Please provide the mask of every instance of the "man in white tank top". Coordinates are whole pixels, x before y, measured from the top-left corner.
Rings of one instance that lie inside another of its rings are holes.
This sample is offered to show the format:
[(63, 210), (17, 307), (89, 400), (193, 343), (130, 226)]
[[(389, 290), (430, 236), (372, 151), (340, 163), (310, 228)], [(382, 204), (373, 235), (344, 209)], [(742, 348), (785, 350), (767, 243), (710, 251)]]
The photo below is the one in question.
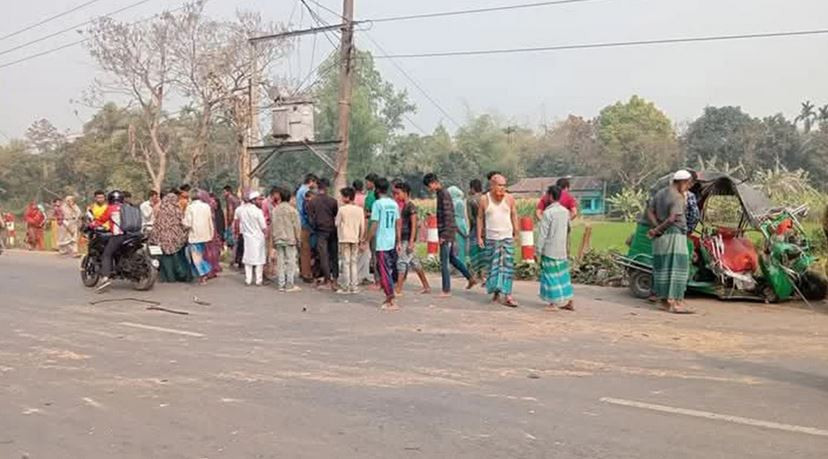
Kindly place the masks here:
[(493, 301), (498, 303), (503, 295), (503, 305), (510, 307), (517, 307), (517, 303), (512, 296), (512, 289), (514, 273), (514, 265), (515, 241), (518, 229), (518, 218), (515, 200), (506, 190), (506, 178), (500, 174), (495, 174), (490, 181), (490, 191), (480, 199), (477, 221), (477, 231), (478, 245), (487, 251), (487, 258), (491, 260), (488, 277), (486, 283), (487, 292), (493, 295)]

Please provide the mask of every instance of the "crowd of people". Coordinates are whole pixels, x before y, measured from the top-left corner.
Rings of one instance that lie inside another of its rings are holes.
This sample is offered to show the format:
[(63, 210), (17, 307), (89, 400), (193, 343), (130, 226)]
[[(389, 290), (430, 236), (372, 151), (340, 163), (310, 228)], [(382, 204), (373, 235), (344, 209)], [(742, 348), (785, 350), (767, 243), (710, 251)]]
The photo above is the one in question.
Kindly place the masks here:
[[(422, 294), (430, 294), (432, 289), (416, 250), (421, 228), (420, 213), (411, 196), (412, 185), (402, 180), (390, 180), (373, 174), (335, 192), (327, 179), (308, 174), (299, 188), (272, 187), (267, 195), (251, 189), (237, 195), (231, 186), (224, 187), (222, 197), (184, 185), (159, 193), (151, 191), (144, 202), (134, 204), (129, 193), (97, 191), (86, 213), (95, 228), (113, 234), (113, 251), (122, 230), (125, 205), (140, 212), (141, 230), (146, 233), (150, 244), (160, 247), (159, 281), (207, 283), (222, 271), (221, 258), (227, 252), (230, 267), (243, 271), (246, 286), (273, 284), (280, 293), (301, 291), (297, 281), (339, 294), (358, 293), (362, 287), (383, 292), (382, 309), (395, 310), (409, 274), (416, 276)], [(512, 295), (515, 258), (515, 241), (519, 232), (516, 200), (508, 193), (506, 178), (498, 172), (488, 173), (486, 192), (481, 180), (471, 180), (467, 195), (457, 186), (445, 187), (434, 173), (423, 177), (423, 185), (435, 196), (441, 268), (440, 297), (449, 297), (452, 290), (452, 268), (465, 278), (467, 290), (482, 284), (493, 300), (511, 308), (519, 305)], [(543, 196), (538, 251), (542, 269), (541, 296), (553, 308), (573, 309), (567, 250), (569, 223), (578, 211), (565, 179)], [(108, 288), (112, 264), (105, 261), (99, 290)], [(62, 214), (75, 216), (78, 208)]]
[[(308, 174), (296, 190), (275, 186), (265, 195), (249, 189), (237, 196), (232, 186), (225, 186), (221, 196), (185, 185), (160, 193), (153, 191), (138, 205), (129, 193), (97, 191), (86, 212), (93, 225), (118, 237), (125, 205), (140, 215), (140, 230), (148, 235), (149, 243), (161, 248), (159, 275), (161, 282), (207, 282), (222, 273), (221, 256), (228, 252), (230, 267), (243, 271), (246, 286), (273, 284), (279, 292), (300, 292), (297, 280), (340, 294), (354, 294), (362, 287), (383, 291), (382, 309), (395, 310), (409, 274), (414, 272), (424, 295), (432, 291), (416, 249), (421, 224), (418, 210), (411, 197), (411, 184), (371, 174), (336, 192), (327, 179)], [(466, 290), (482, 284), (492, 301), (511, 308), (519, 306), (512, 294), (515, 271), (515, 244), (519, 234), (516, 200), (508, 191), (506, 177), (498, 172), (488, 173), (486, 188), (478, 178), (469, 183), (467, 196), (458, 186), (445, 187), (435, 173), (424, 175), (423, 184), (435, 197), (441, 276), (440, 297), (449, 297), (452, 291), (452, 268), (466, 279)], [(641, 220), (651, 226), (649, 236), (653, 241), (654, 265), (653, 301), (661, 301), (665, 310), (678, 313), (688, 312), (683, 304), (687, 273), (686, 233), (698, 220), (698, 207), (688, 191), (693, 179), (688, 171), (677, 171), (672, 185), (653, 195)], [(550, 309), (574, 310), (569, 258), (570, 223), (578, 214), (577, 202), (570, 192), (567, 178), (549, 187), (537, 204), (538, 236), (535, 242), (540, 272), (540, 296)], [(71, 196), (54, 202), (51, 217), (57, 223), (59, 251), (63, 254), (76, 256), (82, 212)], [(47, 213), (33, 202), (25, 211), (27, 245), (41, 248)], [(108, 288), (111, 262), (104, 262), (102, 289)]]

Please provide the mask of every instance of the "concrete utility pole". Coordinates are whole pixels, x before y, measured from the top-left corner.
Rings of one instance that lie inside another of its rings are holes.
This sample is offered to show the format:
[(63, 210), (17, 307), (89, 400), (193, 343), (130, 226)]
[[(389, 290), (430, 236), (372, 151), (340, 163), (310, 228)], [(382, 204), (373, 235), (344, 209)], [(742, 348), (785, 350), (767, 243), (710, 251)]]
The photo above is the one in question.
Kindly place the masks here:
[(252, 41), (249, 46), (250, 56), (250, 78), (248, 79), (247, 98), (247, 107), (244, 108), (247, 112), (248, 129), (242, 141), (239, 174), (240, 172), (239, 183), (242, 190), (248, 189), (252, 190), (258, 188), (259, 184), (257, 178), (251, 178), (250, 173), (256, 166), (258, 162), (258, 158), (250, 154), (249, 148), (258, 145), (259, 137), (258, 100), (259, 71), (256, 56), (256, 44)]
[(344, 0), (343, 6), (341, 38), (340, 86), (339, 103), (338, 132), (340, 143), (336, 159), (336, 167), (334, 181), (335, 189), (340, 189), (347, 186), (347, 180), (349, 149), (350, 116), (353, 80), (353, 71), (354, 67), (353, 54), (354, 47), (353, 39), (354, 25), (353, 21), (354, 7), (354, 0)]
[[(259, 145), (261, 139), (259, 127), (259, 113), (258, 109), (259, 101), (260, 70), (258, 66), (256, 43), (251, 43), (251, 62), (252, 72), (250, 82), (249, 105), (250, 124), (248, 148)], [(248, 169), (247, 173), (250, 174), (258, 165), (259, 160), (257, 155), (252, 155), (248, 152)], [(249, 184), (251, 189), (258, 189), (259, 185), (258, 177), (252, 177)]]

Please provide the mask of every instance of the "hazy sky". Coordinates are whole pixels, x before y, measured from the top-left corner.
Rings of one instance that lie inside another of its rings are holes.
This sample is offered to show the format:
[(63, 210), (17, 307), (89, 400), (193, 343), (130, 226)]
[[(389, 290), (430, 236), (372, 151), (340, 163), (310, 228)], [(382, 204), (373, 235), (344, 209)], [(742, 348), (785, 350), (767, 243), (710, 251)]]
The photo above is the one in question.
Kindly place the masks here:
[[(802, 100), (809, 99), (820, 105), (828, 103), (828, 35), (806, 37), (506, 55), (399, 60), (400, 64), (460, 123), (470, 115), (492, 111), (508, 121), (529, 126), (566, 117), (570, 113), (591, 117), (606, 105), (636, 93), (654, 102), (677, 123), (684, 123), (698, 116), (706, 105), (738, 105), (756, 117), (782, 112), (794, 117)], [(391, 54), (442, 51), (541, 46), (659, 38), (828, 28), (828, 3), (824, 0), (598, 0), (584, 3), (483, 14), (374, 25), (369, 35)], [(83, 46), (77, 46), (0, 70), (0, 138), (21, 136), (33, 121), (46, 117), (63, 130), (77, 131), (92, 111), (70, 100), (80, 98), (98, 72)], [(26, 33), (0, 41), (0, 64), (77, 40), (80, 35), (70, 32), (12, 53), (2, 51), (135, 2), (131, 0), (100, 0), (96, 4)], [(355, 0), (357, 18), (372, 18), (426, 12), (527, 3), (536, 0)], [(209, 0), (208, 13), (218, 17), (230, 17), (236, 9), (253, 9), (274, 20), (287, 21), (293, 11), (293, 26), (311, 25), (297, 0)], [(0, 19), (0, 36), (84, 2), (81, 0), (38, 0), (27, 2), (7, 1)], [(385, 77), (399, 87), (408, 89), (419, 110), (413, 121), (428, 132), (442, 120), (450, 129), (453, 125), (387, 60), (377, 62)], [(312, 69), (311, 55), (318, 62), (332, 47), (321, 35), (314, 54), (311, 37), (305, 37), (283, 70), (296, 78)], [(154, 0), (115, 17), (133, 21), (181, 4), (182, 0)], [(357, 45), (363, 48), (376, 49), (364, 34), (357, 34)], [(340, 0), (320, 0), (334, 10), (342, 9)], [(323, 12), (330, 23), (336, 19)]]

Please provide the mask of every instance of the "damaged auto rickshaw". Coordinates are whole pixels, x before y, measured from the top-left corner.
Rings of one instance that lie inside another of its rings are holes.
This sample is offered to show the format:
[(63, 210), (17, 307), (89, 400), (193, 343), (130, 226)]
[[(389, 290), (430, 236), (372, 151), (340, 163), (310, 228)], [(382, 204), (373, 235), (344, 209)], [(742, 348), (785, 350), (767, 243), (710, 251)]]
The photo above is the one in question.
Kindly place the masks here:
[[(719, 172), (699, 172), (691, 191), (697, 195), (702, 220), (688, 238), (688, 251), (692, 257), (689, 271), (688, 292), (711, 295), (722, 299), (761, 300), (767, 302), (785, 301), (797, 296), (808, 301), (825, 299), (828, 288), (828, 280), (814, 269), (816, 260), (808, 238), (800, 222), (809, 209), (804, 205), (793, 209), (775, 207), (764, 193), (748, 184)], [(653, 263), (652, 241), (647, 234), (650, 226), (645, 216), (640, 218), (635, 232), (629, 241), (628, 254), (616, 256), (616, 262), (624, 268), (628, 276), (629, 288), (636, 297), (647, 298), (651, 296)], [(737, 218), (725, 224), (714, 223), (710, 215), (716, 197), (730, 197), (738, 202)], [(672, 175), (659, 180), (652, 189), (653, 193), (671, 184)]]

